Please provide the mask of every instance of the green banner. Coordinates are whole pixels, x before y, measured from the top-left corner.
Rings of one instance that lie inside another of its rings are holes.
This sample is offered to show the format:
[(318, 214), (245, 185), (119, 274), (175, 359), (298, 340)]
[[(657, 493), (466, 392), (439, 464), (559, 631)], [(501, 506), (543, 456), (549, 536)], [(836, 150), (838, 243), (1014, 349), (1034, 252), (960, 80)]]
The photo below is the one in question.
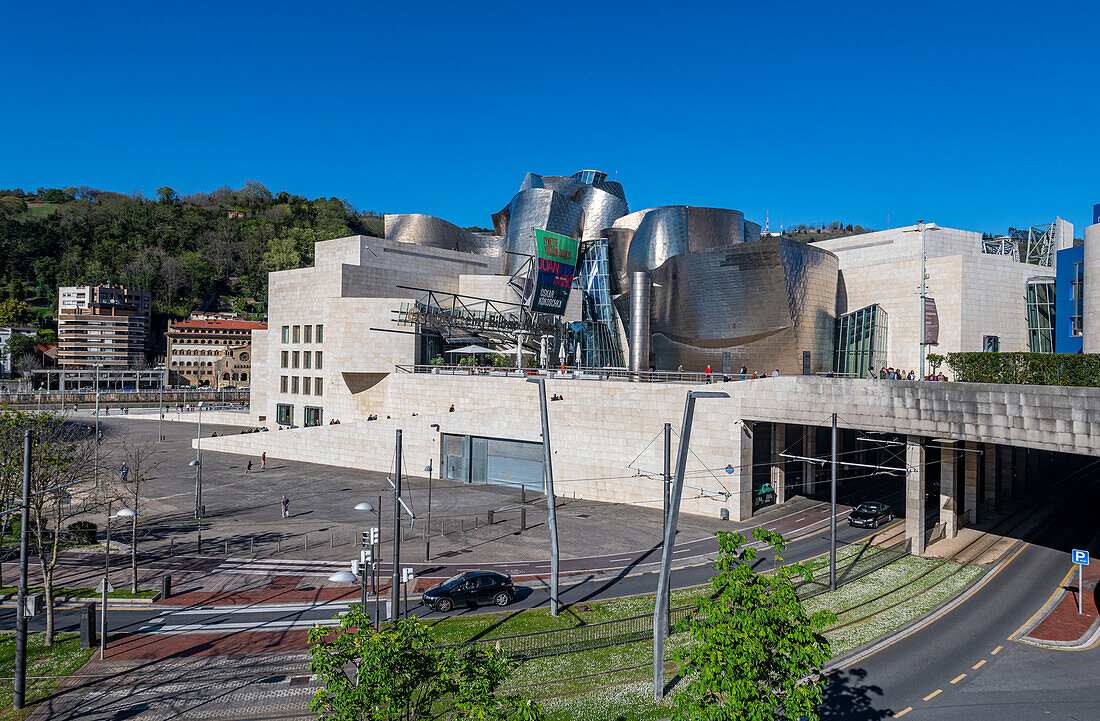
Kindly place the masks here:
[(535, 233), (536, 240), (538, 269), (532, 306), (532, 311), (562, 315), (565, 310), (577, 262), (579, 244), (576, 239), (536, 228)]

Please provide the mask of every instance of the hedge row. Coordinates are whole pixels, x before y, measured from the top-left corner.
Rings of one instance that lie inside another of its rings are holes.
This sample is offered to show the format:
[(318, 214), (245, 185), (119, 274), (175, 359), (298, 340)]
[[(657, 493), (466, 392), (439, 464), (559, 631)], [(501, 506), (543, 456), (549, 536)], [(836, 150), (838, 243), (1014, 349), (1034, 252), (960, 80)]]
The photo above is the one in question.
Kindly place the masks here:
[(1053, 354), (1020, 352), (1008, 353), (974, 352), (947, 353), (946, 361), (958, 381), (973, 382), (1074, 386), (1100, 386), (1100, 354)]

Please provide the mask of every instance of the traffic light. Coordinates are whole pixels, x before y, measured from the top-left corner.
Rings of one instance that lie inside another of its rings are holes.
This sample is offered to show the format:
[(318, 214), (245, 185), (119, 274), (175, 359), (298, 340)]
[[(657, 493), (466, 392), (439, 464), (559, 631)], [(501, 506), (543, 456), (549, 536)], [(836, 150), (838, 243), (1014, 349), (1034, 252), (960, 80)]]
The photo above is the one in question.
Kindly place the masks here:
[(362, 531), (362, 544), (365, 549), (371, 546), (370, 534), (369, 531)]
[(375, 545), (379, 543), (380, 539), (379, 529), (377, 527), (373, 527), (369, 529), (369, 533), (370, 545)]

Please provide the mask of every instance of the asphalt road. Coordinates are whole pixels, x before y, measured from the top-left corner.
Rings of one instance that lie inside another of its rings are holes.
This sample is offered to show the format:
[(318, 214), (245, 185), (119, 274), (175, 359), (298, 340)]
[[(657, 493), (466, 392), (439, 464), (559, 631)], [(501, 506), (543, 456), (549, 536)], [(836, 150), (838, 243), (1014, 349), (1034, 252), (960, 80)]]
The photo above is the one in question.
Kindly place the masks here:
[(826, 694), (822, 718), (852, 720), (904, 717), (913, 721), (949, 720), (1000, 721), (1019, 719), (1100, 719), (1100, 649), (1075, 652), (1043, 649), (1007, 639), (1032, 617), (1061, 582), (1069, 566), (1069, 547), (1092, 544), (1096, 551), (1097, 527), (1095, 519), (1096, 491), (1069, 506), (1033, 538), (1008, 565), (959, 606), (931, 624), (836, 673)]

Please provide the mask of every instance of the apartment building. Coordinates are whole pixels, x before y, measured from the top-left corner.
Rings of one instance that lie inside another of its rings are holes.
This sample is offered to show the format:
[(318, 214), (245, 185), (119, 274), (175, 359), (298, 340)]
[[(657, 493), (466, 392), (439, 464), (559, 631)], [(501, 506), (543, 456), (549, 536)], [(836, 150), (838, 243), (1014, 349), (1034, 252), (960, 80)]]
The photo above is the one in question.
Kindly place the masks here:
[(151, 308), (151, 295), (148, 291), (133, 290), (114, 283), (96, 286), (59, 287), (58, 321), (58, 364), (64, 368), (90, 368), (98, 365), (107, 368), (137, 368), (144, 364), (150, 336)]
[(252, 331), (267, 329), (267, 323), (244, 320), (233, 314), (195, 312), (189, 319), (170, 324), (168, 332), (168, 368), (174, 383), (215, 388), (237, 387), (251, 384)]

